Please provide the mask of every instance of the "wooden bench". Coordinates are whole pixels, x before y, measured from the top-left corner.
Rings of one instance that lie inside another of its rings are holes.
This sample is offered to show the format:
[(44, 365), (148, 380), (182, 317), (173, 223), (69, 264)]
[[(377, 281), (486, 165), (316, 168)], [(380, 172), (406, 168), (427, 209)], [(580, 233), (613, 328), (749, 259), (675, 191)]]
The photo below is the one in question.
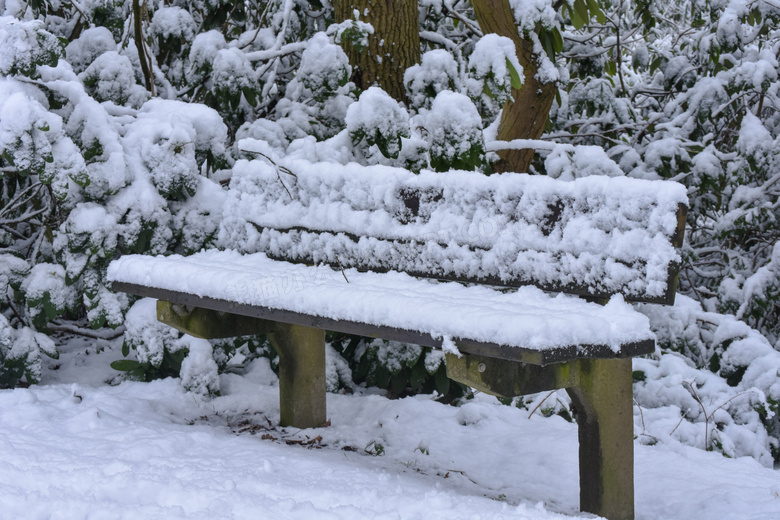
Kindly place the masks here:
[(420, 173), (384, 167), (346, 166), (266, 157), (236, 163), (219, 238), (235, 250), (201, 252), (188, 257), (125, 256), (113, 262), (108, 271), (115, 290), (158, 299), (158, 319), (184, 332), (204, 339), (266, 333), (279, 354), (281, 425), (304, 428), (322, 426), (327, 422), (325, 390), (325, 330), (396, 340), (445, 349), (448, 376), (479, 390), (506, 397), (565, 388), (572, 398), (579, 426), (580, 509), (615, 520), (634, 518), (632, 357), (654, 352), (654, 339), (646, 318), (625, 301), (671, 304), (674, 299), (687, 204), (685, 189), (677, 183), (591, 176), (571, 182), (518, 174), (484, 176), (474, 172)]

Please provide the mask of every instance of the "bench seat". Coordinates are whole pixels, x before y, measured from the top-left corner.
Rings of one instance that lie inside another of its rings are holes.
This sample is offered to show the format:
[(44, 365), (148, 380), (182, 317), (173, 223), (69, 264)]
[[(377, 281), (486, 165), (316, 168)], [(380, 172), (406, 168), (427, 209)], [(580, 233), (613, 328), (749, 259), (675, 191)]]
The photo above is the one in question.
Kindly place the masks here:
[[(376, 336), (452, 350), (457, 347), (469, 352), (541, 365), (587, 357), (629, 357), (653, 352), (654, 340), (647, 318), (636, 311), (618, 294), (603, 306), (571, 295), (546, 293), (532, 286), (500, 290), (487, 286), (421, 279), (399, 272), (375, 273), (348, 269), (341, 271), (325, 266), (309, 266), (271, 259), (262, 253), (243, 255), (233, 251), (209, 250), (189, 256), (152, 257), (137, 255), (124, 256), (111, 264), (108, 275), (116, 289), (138, 294), (143, 292), (159, 299), (230, 313), (343, 332)], [(153, 288), (177, 294), (163, 294)]]

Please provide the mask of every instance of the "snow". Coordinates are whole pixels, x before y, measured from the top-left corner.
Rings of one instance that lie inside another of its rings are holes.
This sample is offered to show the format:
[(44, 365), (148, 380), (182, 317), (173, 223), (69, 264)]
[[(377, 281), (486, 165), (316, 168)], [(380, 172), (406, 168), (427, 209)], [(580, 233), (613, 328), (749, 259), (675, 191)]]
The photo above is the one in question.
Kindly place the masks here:
[[(278, 383), (265, 358), (254, 361), (243, 375), (221, 375), (222, 396), (208, 402), (183, 391), (177, 381), (170, 379), (149, 383), (125, 382), (113, 387), (103, 383), (113, 377), (107, 363), (119, 357), (119, 342), (71, 340), (63, 349), (58, 370), (47, 370), (43, 385), (0, 391), (0, 513), (3, 518), (240, 519), (248, 518), (325, 519), (475, 519), (554, 520), (595, 518), (578, 510), (576, 426), (556, 416), (548, 418), (499, 403), (482, 393), (460, 408), (437, 403), (429, 395), (392, 400), (359, 389), (355, 395), (328, 394), (329, 428), (302, 430), (278, 428)], [(731, 459), (674, 442), (649, 446), (636, 443), (636, 520), (688, 520), (692, 518), (727, 518), (731, 520), (772, 520), (780, 516), (780, 475), (748, 458)]]
[(404, 72), (404, 84), (409, 96), (411, 106), (418, 109), (421, 107), (430, 108), (432, 94), (438, 94), (444, 91), (451, 91), (458, 82), (458, 65), (451, 53), (441, 48), (423, 53), (421, 57), (421, 63), (413, 65)]
[(272, 260), (261, 253), (242, 255), (234, 251), (210, 250), (184, 258), (178, 255), (153, 257), (137, 255), (124, 256), (109, 265), (108, 279), (246, 304), (286, 310), (341, 320), (420, 331), (437, 337), (460, 338), (539, 350), (574, 345), (608, 345), (616, 351), (625, 343), (652, 339), (646, 318), (616, 295), (605, 307), (566, 295), (549, 296), (534, 287), (523, 287), (512, 293), (505, 293), (483, 286), (465, 286), (455, 283), (438, 283), (395, 272), (381, 274), (347, 269), (342, 273), (326, 267), (310, 267)]
[(110, 31), (104, 27), (93, 27), (83, 31), (78, 38), (70, 42), (65, 49), (66, 53), (66, 59), (76, 73), (81, 73), (98, 57), (104, 53), (111, 51), (116, 51), (117, 46)]
[(296, 74), (302, 84), (313, 92), (318, 92), (322, 90), (333, 91), (346, 82), (351, 75), (352, 71), (347, 54), (337, 45), (333, 44), (324, 32), (320, 32), (312, 36), (306, 49), (302, 52), (300, 65)]
[(483, 102), (489, 104), (491, 96), (495, 101), (497, 108), (511, 97), (511, 84), (510, 65), (515, 71), (519, 80), (524, 81), (524, 71), (517, 58), (515, 44), (511, 39), (493, 33), (482, 36), (474, 45), (474, 49), (468, 60), (469, 77), (467, 87), (469, 94), (473, 99), (482, 98)]
[(556, 13), (551, 0), (509, 0), (509, 4), (514, 14), (518, 27), (522, 33), (526, 34), (534, 31), (538, 24), (548, 28), (556, 27), (555, 17)]
[[(458, 159), (471, 153), (479, 157), (484, 147), (481, 118), (476, 108), (470, 99), (465, 95), (445, 90), (438, 93), (431, 106), (431, 110), (426, 119), (426, 126), (431, 144), (430, 146), (431, 162), (438, 160), (447, 165), (458, 164)], [(450, 167), (444, 166), (448, 171)]]
[(192, 41), (195, 36), (197, 29), (196, 23), (190, 13), (179, 7), (174, 6), (172, 7), (162, 7), (155, 10), (149, 29), (150, 33), (155, 36), (159, 36), (163, 38), (178, 38), (186, 42)]
[(21, 287), (27, 298), (32, 301), (42, 301), (47, 293), (51, 302), (57, 309), (72, 308), (77, 294), (74, 288), (66, 284), (65, 270), (60, 264), (40, 263), (32, 267), (29, 275), (25, 279)]
[(130, 101), (130, 106), (140, 106), (146, 99), (147, 94), (143, 87), (135, 84), (135, 75), (132, 64), (129, 58), (114, 51), (108, 51), (97, 57), (79, 77), (84, 83), (87, 90), (91, 92), (94, 98), (99, 101), (113, 101), (118, 104), (124, 104)]
[[(475, 279), (525, 280), (543, 284), (588, 286), (606, 293), (658, 296), (665, 294), (669, 263), (680, 259), (668, 240), (676, 228), (678, 204), (687, 204), (686, 190), (679, 184), (595, 175), (565, 183), (546, 177), (511, 173), (488, 176), (472, 172), (450, 171), (445, 174), (425, 171), (417, 175), (402, 169), (381, 166), (365, 167), (352, 163), (344, 165), (276, 157), (264, 142), (244, 140), (240, 148), (262, 153), (273, 160), (238, 161), (235, 165), (220, 235), (222, 247), (250, 253), (262, 251), (272, 256), (336, 265), (435, 273), (442, 276)], [(403, 202), (402, 192), (420, 194), (419, 216), (412, 215)], [(559, 218), (546, 228), (552, 210), (561, 207)]]
[[(388, 157), (397, 157), (400, 152), (401, 143), (400, 136), (410, 136), (409, 116), (403, 107), (379, 87), (370, 87), (362, 93), (357, 101), (348, 107), (345, 120), (347, 129), (354, 144), (365, 141), (370, 154)], [(392, 142), (382, 142), (386, 139), (392, 139)], [(381, 154), (375, 153), (381, 150)]]
[(213, 69), (212, 74), (212, 80), (216, 88), (228, 93), (236, 95), (243, 89), (253, 88), (257, 82), (256, 72), (254, 71), (250, 62), (242, 51), (236, 48), (226, 48), (217, 51), (212, 64)]

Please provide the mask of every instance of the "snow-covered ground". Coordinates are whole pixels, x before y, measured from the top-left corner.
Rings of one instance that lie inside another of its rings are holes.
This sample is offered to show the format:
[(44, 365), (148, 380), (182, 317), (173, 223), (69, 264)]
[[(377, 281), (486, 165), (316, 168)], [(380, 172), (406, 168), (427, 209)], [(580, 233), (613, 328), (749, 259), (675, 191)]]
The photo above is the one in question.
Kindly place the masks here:
[[(556, 416), (547, 418), (501, 404), (485, 394), (459, 408), (434, 402), (429, 396), (392, 400), (368, 391), (360, 395), (328, 395), (329, 428), (302, 431), (278, 428), (278, 385), (266, 359), (255, 361), (244, 376), (222, 375), (222, 396), (210, 401), (185, 393), (177, 381), (105, 383), (116, 376), (108, 364), (121, 356), (118, 343), (71, 340), (64, 348), (60, 360), (50, 362), (42, 384), (31, 388), (0, 391), (0, 519), (39, 518), (66, 519), (169, 518), (388, 519), (517, 519), (594, 518), (578, 512), (576, 426)], [(638, 519), (780, 519), (780, 472), (762, 466), (752, 458), (731, 459), (667, 440), (654, 446), (636, 445), (636, 510)]]

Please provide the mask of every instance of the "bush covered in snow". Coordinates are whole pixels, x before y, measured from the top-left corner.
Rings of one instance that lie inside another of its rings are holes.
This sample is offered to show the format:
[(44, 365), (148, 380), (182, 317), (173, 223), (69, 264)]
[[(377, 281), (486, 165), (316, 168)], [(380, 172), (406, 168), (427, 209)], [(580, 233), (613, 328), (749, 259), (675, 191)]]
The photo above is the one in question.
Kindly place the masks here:
[[(208, 346), (156, 325), (151, 304), (111, 292), (104, 281), (107, 263), (123, 253), (186, 254), (215, 245), (234, 161), (254, 155), (235, 146), (244, 137), (265, 141), (277, 157), (294, 156), (313, 162), (380, 164), (445, 172), (454, 167), (490, 173), (502, 148), (536, 147), (531, 172), (567, 179), (593, 174), (675, 180), (687, 185), (691, 203), (680, 288), (684, 295), (674, 308), (643, 307), (658, 334), (656, 356), (636, 361), (637, 431), (646, 443), (671, 438), (732, 456), (749, 455), (769, 464), (780, 459), (778, 418), (780, 267), (778, 212), (780, 189), (779, 9), (775, 2), (745, 1), (509, 2), (523, 46), (520, 53), (512, 37), (482, 33), (471, 2), (427, 0), (418, 4), (420, 60), (401, 75), (406, 99), (394, 99), (379, 86), (358, 88), (350, 49), (365, 49), (375, 29), (357, 18), (338, 22), (331, 3), (296, 0), (253, 2), (24, 2), (0, 0), (0, 387), (39, 380), (42, 355), (57, 356), (51, 333), (115, 327), (135, 356), (119, 366), (141, 379), (177, 374), (196, 392), (217, 393), (217, 370), (240, 370), (243, 361), (257, 355), (275, 356), (263, 338), (213, 341)], [(356, 383), (384, 385), (399, 396), (410, 390), (445, 390), (437, 354), (411, 346), (332, 336), (328, 351), (328, 388), (346, 390)], [(501, 109), (530, 84), (555, 87), (551, 111), (537, 114), (547, 125), (541, 142), (497, 143)], [(536, 396), (514, 401), (533, 410), (567, 415), (568, 400), (562, 393), (557, 399)]]

